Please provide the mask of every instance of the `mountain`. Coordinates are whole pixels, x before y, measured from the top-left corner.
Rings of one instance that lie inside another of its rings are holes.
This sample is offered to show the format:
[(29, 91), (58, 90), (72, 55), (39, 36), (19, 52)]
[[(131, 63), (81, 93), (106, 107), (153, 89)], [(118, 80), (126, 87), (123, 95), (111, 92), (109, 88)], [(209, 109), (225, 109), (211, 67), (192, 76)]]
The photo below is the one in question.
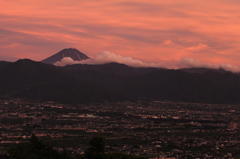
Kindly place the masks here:
[(107, 100), (114, 100), (121, 97), (121, 95), (107, 90), (104, 88), (98, 85), (86, 82), (80, 82), (68, 75), (63, 71), (53, 65), (45, 64), (40, 62), (36, 62), (28, 59), (22, 59), (24, 60), (19, 60), (13, 63), (11, 63), (0, 68), (0, 95), (4, 96), (15, 97), (22, 97), (41, 100), (54, 101), (58, 101), (64, 103), (78, 103), (95, 102), (99, 102)]
[(149, 68), (135, 68), (116, 63), (112, 63), (101, 65), (84, 65), (80, 64), (62, 67), (57, 67), (52, 65), (25, 59), (11, 63), (6, 63), (0, 66), (0, 95), (10, 97), (22, 97), (26, 98), (50, 101), (56, 101), (64, 103), (82, 103), (95, 102), (137, 100), (148, 100), (152, 101), (157, 100), (166, 100), (183, 102), (210, 103), (223, 103), (240, 104), (240, 76), (231, 72), (210, 70), (196, 70), (192, 71)]
[(240, 103), (240, 88), (236, 86), (234, 91), (226, 85), (221, 85), (204, 76), (198, 74), (188, 73), (177, 70), (167, 70), (165, 71), (155, 71), (147, 74), (129, 77), (126, 83), (122, 89), (130, 94), (133, 94), (137, 96), (142, 99), (161, 100), (165, 100), (186, 102), (207, 103)]
[(128, 66), (124, 64), (121, 64), (113, 62), (111, 63), (95, 65), (82, 64), (68, 65), (62, 68), (68, 72), (72, 72), (73, 73), (82, 70), (92, 70), (96, 71), (105, 75), (112, 75), (123, 76), (138, 75), (148, 73), (157, 70), (164, 70), (161, 68), (156, 68), (150, 67), (146, 68), (144, 67), (140, 68), (136, 68)]
[(205, 70), (201, 73), (196, 73), (179, 70), (159, 69), (155, 69), (147, 68), (143, 71), (120, 64), (110, 63), (111, 64), (99, 65), (94, 65), (90, 66), (86, 65), (78, 65), (66, 66), (62, 68), (67, 74), (80, 81), (86, 81), (100, 85), (105, 88), (114, 90), (126, 94), (126, 96), (131, 97), (136, 100), (166, 100), (186, 102), (218, 103), (240, 103), (240, 76), (233, 73), (224, 71), (224, 72), (212, 70)]
[(60, 60), (65, 57), (70, 57), (75, 61), (79, 61), (83, 60), (90, 59), (89, 57), (76, 49), (72, 48), (67, 48), (69, 49), (64, 49), (57, 53), (41, 61), (42, 63), (53, 64), (58, 61), (62, 61)]
[(0, 68), (10, 63), (12, 62), (3, 61), (0, 61)]
[(202, 74), (208, 72), (216, 72), (220, 73), (224, 73), (228, 72), (223, 69), (218, 69), (204, 68), (180, 68), (182, 69), (178, 69), (185, 72), (192, 73)]

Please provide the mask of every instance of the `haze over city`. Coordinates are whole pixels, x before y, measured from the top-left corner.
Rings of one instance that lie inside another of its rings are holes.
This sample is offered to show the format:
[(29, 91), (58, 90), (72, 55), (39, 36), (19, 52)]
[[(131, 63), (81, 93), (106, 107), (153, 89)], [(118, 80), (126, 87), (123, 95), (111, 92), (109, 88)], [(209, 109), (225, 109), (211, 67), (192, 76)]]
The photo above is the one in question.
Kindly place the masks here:
[(196, 1), (184, 0), (180, 1), (174, 0), (167, 1), (157, 0), (148, 1), (144, 0), (133, 0), (129, 1), (119, 0), (114, 1), (106, 0), (98, 1), (94, 0), (84, 1), (51, 0), (47, 1), (34, 1), (24, 0), (6, 1), (0, 0), (1, 4), (0, 9), (0, 33), (1, 37), (0, 42), (0, 60), (15, 61), (22, 58), (28, 58), (36, 61), (40, 61), (65, 48), (76, 48), (93, 58), (107, 52), (120, 57), (136, 59), (144, 63), (154, 63), (154, 65), (169, 68), (190, 67), (225, 68), (234, 72), (239, 72), (239, 47), (238, 43), (240, 39), (239, 33), (240, 15), (239, 10), (240, 2), (235, 0), (194, 0)]

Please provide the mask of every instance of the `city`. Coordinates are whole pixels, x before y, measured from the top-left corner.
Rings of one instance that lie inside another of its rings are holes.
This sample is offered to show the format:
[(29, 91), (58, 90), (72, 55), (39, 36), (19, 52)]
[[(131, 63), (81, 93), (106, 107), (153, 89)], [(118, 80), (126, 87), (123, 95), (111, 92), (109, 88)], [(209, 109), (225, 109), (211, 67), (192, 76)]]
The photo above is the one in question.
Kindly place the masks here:
[(98, 103), (69, 105), (52, 102), (43, 102), (17, 98), (13, 99), (7, 99), (1, 100), (0, 107), (0, 128), (1, 132), (0, 141), (0, 153), (5, 154), (7, 148), (19, 143), (29, 142), (29, 138), (34, 134), (45, 143), (53, 145), (59, 152), (65, 148), (76, 154), (83, 154), (88, 147), (88, 143), (91, 137), (98, 135), (102, 136), (106, 143), (106, 152), (121, 152), (149, 158), (156, 158), (159, 153), (162, 158), (235, 158), (240, 156), (239, 148), (240, 144), (239, 138), (240, 136), (238, 123), (240, 119), (240, 105), (201, 104), (197, 103), (188, 103), (164, 101), (157, 101), (149, 102), (145, 101), (129, 102), (107, 102), (103, 104)]

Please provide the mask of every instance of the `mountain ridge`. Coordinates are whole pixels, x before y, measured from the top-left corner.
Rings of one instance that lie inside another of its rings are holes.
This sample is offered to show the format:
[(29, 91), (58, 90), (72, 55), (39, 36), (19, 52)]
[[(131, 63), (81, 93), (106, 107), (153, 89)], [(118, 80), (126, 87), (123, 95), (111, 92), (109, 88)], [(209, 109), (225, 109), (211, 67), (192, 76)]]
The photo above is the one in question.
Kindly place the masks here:
[(118, 97), (114, 92), (106, 90), (105, 88), (96, 84), (89, 83), (86, 81), (79, 81), (65, 73), (65, 72), (56, 66), (33, 61), (28, 59), (23, 59), (10, 64), (6, 65), (0, 69), (0, 95), (6, 96), (19, 97), (24, 97), (34, 99), (52, 101), (57, 101), (65, 103), (78, 103), (95, 102), (99, 102), (107, 100), (111, 101)]
[(9, 63), (4, 63), (0, 68), (0, 95), (11, 97), (22, 97), (50, 101), (56, 101), (66, 103), (80, 103), (97, 102), (139, 100), (166, 100), (184, 102), (213, 103), (236, 103), (240, 104), (240, 76), (231, 72), (214, 70), (205, 70), (199, 74), (198, 69), (196, 73), (181, 70), (149, 68), (135, 68), (124, 65), (125, 64), (112, 63), (101, 65), (92, 65), (80, 64), (62, 67), (57, 67), (53, 65), (34, 61), (27, 59), (22, 59), (15, 62)]

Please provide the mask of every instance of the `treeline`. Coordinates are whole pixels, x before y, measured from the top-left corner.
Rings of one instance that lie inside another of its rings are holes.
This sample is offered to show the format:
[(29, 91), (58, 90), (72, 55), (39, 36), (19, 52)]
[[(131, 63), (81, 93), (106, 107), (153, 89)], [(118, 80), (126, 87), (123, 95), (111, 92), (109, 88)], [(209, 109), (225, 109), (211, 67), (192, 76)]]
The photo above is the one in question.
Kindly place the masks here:
[(65, 149), (62, 151), (58, 151), (53, 147), (49, 145), (45, 144), (41, 141), (34, 135), (32, 135), (32, 136), (29, 143), (22, 143), (15, 146), (17, 147), (12, 147), (7, 150), (7, 154), (2, 156), (0, 156), (0, 158), (7, 159), (144, 159), (144, 157), (141, 157), (134, 155), (125, 154), (120, 152), (110, 153), (105, 152), (105, 143), (102, 137), (96, 137), (92, 138), (89, 142), (89, 147), (85, 152), (84, 154), (73, 154), (67, 150)]

